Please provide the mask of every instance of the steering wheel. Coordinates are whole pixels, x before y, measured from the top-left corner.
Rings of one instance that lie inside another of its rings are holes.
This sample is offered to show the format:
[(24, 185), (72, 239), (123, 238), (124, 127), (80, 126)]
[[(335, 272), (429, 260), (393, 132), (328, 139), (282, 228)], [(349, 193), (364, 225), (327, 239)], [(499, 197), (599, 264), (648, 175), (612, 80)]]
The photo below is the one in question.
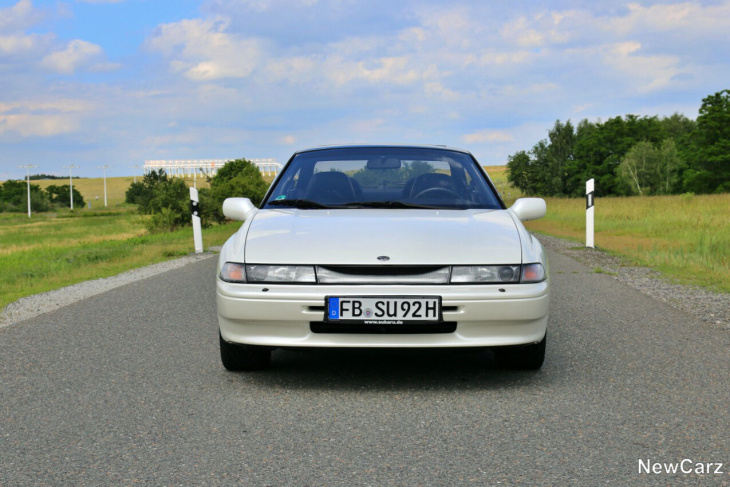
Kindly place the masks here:
[(416, 199), (424, 198), (428, 197), (440, 199), (461, 199), (461, 196), (455, 192), (446, 188), (436, 187), (426, 189), (420, 192), (413, 197)]

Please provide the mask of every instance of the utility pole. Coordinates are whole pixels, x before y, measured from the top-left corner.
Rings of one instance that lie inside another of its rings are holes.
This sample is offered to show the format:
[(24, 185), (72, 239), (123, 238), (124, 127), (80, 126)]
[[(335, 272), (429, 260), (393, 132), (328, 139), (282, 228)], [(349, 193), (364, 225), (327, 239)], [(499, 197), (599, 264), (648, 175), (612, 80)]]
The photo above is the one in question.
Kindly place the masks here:
[(35, 165), (27, 164), (29, 165), (21, 165), (17, 167), (21, 168), (25, 168), (27, 171), (27, 192), (28, 214), (28, 218), (31, 218), (31, 205), (30, 184), (29, 173), (31, 168), (35, 168), (39, 166)]
[(129, 167), (133, 168), (133, 174), (134, 178), (133, 182), (135, 183), (137, 182), (136, 177), (136, 169), (137, 169), (141, 166), (137, 165), (134, 165)]
[(97, 168), (99, 168), (103, 169), (104, 179), (104, 203), (105, 209), (107, 206), (107, 194), (106, 173), (106, 169), (113, 167), (109, 165), (104, 165), (102, 166), (97, 166)]
[(67, 166), (63, 166), (64, 169), (69, 169), (69, 173), (70, 199), (70, 209), (72, 210), (74, 209), (73, 202), (73, 194), (72, 173), (72, 169), (80, 167), (76, 165), (69, 165)]

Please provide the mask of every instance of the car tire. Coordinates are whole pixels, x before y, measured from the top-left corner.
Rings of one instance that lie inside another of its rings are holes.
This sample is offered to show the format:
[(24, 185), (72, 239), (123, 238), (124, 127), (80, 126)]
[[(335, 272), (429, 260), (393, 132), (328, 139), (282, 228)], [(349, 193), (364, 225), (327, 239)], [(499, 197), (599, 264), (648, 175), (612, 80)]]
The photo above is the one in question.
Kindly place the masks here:
[(267, 347), (235, 344), (226, 342), (219, 333), (220, 350), (221, 360), (225, 368), (230, 371), (249, 371), (265, 369), (270, 365), (271, 349)]
[(499, 347), (495, 349), (495, 354), (499, 365), (504, 368), (516, 370), (536, 370), (540, 369), (544, 362), (546, 347), (546, 335), (541, 341), (535, 344), (504, 347)]

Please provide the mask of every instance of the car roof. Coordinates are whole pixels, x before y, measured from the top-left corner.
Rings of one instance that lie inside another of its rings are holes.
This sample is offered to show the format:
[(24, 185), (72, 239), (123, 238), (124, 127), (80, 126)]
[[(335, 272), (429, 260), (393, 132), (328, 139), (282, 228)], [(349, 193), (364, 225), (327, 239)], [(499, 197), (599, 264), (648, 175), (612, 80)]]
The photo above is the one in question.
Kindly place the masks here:
[(326, 145), (297, 150), (294, 155), (301, 153), (327, 150), (348, 149), (354, 149), (361, 148), (365, 149), (376, 148), (394, 148), (417, 149), (432, 149), (459, 152), (471, 155), (469, 151), (444, 145), (411, 145), (377, 144), (352, 144), (348, 145)]

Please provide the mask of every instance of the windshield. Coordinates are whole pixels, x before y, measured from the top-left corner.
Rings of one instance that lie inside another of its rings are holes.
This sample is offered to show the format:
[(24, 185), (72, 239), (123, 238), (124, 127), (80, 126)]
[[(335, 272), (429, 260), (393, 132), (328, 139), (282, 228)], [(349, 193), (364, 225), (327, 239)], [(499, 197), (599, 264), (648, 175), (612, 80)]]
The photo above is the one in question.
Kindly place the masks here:
[(504, 207), (470, 154), (444, 149), (389, 147), (353, 147), (316, 150), (297, 154), (286, 167), (264, 203), (264, 208), (291, 207), (306, 209), (339, 208), (381, 208), (500, 209)]

